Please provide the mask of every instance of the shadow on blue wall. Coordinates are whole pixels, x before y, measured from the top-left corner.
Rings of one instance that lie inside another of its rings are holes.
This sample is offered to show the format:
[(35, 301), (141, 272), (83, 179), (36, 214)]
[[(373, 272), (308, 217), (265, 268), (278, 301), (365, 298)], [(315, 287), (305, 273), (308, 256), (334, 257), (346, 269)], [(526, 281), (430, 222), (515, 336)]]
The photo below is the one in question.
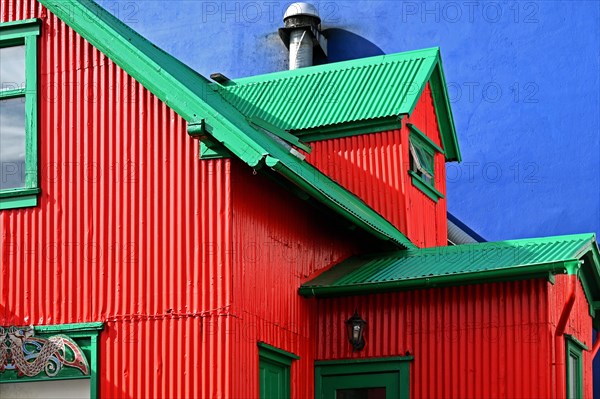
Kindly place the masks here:
[(363, 37), (347, 30), (336, 28), (332, 28), (322, 31), (328, 40), (328, 55), (327, 59), (315, 52), (314, 64), (318, 65), (329, 63), (343, 61), (386, 54), (381, 48)]

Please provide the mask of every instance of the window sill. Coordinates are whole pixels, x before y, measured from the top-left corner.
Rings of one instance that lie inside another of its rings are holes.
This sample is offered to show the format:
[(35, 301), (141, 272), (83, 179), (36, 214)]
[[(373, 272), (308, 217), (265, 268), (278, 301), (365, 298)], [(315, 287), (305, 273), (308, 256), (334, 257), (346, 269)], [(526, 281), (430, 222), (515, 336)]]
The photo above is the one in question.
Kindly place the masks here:
[(421, 191), (428, 197), (437, 203), (440, 198), (444, 198), (444, 195), (434, 188), (428, 184), (417, 174), (411, 170), (408, 170), (412, 180), (412, 184)]
[(10, 190), (0, 191), (0, 210), (16, 209), (20, 208), (31, 207), (37, 206), (38, 195), (40, 191), (39, 187), (34, 189), (16, 189)]

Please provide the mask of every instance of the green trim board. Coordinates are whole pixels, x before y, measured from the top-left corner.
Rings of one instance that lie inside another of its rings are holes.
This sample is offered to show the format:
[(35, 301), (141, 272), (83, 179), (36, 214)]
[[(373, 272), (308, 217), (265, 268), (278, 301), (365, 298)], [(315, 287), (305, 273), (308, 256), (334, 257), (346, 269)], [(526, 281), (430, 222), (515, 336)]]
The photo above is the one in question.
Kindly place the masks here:
[(289, 144), (297, 147), (309, 153), (312, 151), (312, 148), (306, 144), (300, 141), (299, 138), (276, 126), (270, 123), (255, 116), (253, 116), (248, 118), (248, 121), (252, 124), (270, 133), (275, 135)]
[(437, 68), (434, 69), (430, 77), (430, 85), (434, 103), (434, 107), (440, 130), (442, 142), (444, 148), (447, 161), (456, 161), (461, 162), (462, 158), (457, 136), (452, 112), (444, 73), (440, 54), (438, 52), (437, 61)]
[(300, 159), (283, 144), (248, 122), (245, 115), (226, 101), (218, 87), (212, 86), (208, 80), (178, 60), (158, 48), (128, 27), (107, 11), (91, 0), (39, 0), (45, 7), (68, 25), (172, 109), (191, 124), (204, 119), (207, 133), (218, 143), (223, 145), (230, 153), (258, 171), (267, 164), (267, 158), (272, 165), (278, 165), (276, 171), (287, 171), (280, 176), (303, 188), (316, 199), (352, 223), (361, 227), (379, 239), (392, 242), (400, 248), (415, 248), (411, 241), (389, 222), (365, 203), (305, 161)]
[(435, 143), (423, 132), (415, 125), (411, 123), (406, 123), (407, 127), (409, 128), (411, 138), (412, 137), (418, 137), (418, 141), (419, 140), (425, 143), (435, 151), (444, 154), (444, 150)]
[[(356, 256), (341, 262), (300, 287), (299, 292), (302, 296), (313, 297), (343, 296), (370, 293), (409, 290), (457, 285), (463, 285), (499, 281), (520, 280), (536, 278), (547, 278), (551, 274), (564, 274), (573, 273), (573, 265), (580, 265), (584, 261), (578, 273), (580, 279), (585, 286), (587, 299), (592, 310), (596, 301), (600, 300), (600, 267), (596, 238), (594, 234), (573, 235), (447, 246)], [(594, 324), (597, 329), (599, 321), (595, 316)]]
[(423, 178), (410, 169), (409, 171), (410, 176), (412, 184), (425, 194), (428, 197), (437, 203), (440, 198), (444, 198), (444, 195), (440, 192), (434, 187), (423, 180)]
[(0, 100), (19, 97), (24, 97), (25, 101), (25, 179), (23, 188), (0, 191), (0, 210), (4, 210), (17, 208), (32, 207), (37, 205), (37, 194), (39, 193), (38, 176), (38, 86), (37, 37), (40, 33), (41, 22), (37, 19), (28, 19), (28, 20), (0, 23), (0, 47), (25, 46), (25, 87), (21, 89), (0, 91)]
[(298, 355), (292, 353), (262, 342), (258, 342), (257, 345), (259, 349), (259, 354), (272, 360), (290, 366), (292, 361), (301, 359)]
[(220, 159), (224, 159), (231, 158), (231, 154), (222, 144), (218, 143), (212, 143), (208, 141), (201, 141), (199, 148), (199, 159), (203, 160)]
[[(79, 379), (90, 379), (90, 397), (94, 399), (98, 397), (98, 353), (99, 349), (98, 337), (105, 325), (101, 322), (93, 322), (91, 323), (84, 323), (53, 325), (46, 325), (32, 326), (34, 335), (31, 338), (46, 340), (61, 340), (65, 346), (70, 348), (69, 342), (73, 342), (82, 352), (84, 359), (80, 359), (88, 370), (88, 374), (83, 374), (79, 369), (62, 366), (55, 376), (48, 376), (41, 372), (33, 377), (23, 376), (18, 376), (17, 371), (10, 369), (0, 373), (0, 384), (5, 383), (20, 383), (44, 381), (53, 381)], [(11, 331), (11, 327), (1, 327), (6, 335)], [(31, 327), (15, 327), (15, 329), (24, 332)], [(36, 345), (42, 345), (33, 341), (27, 344), (32, 348)], [(7, 339), (5, 335), (0, 338)], [(28, 342), (26, 337), (23, 342)], [(47, 341), (44, 345), (48, 345)], [(33, 364), (31, 360), (28, 361)]]
[(315, 361), (315, 398), (322, 399), (333, 397), (336, 389), (342, 389), (368, 387), (383, 387), (387, 388), (386, 396), (396, 398), (409, 398), (410, 392), (410, 363), (415, 359), (412, 355), (402, 357), (394, 357), (340, 360), (328, 361)]
[[(353, 224), (371, 233), (384, 241), (387, 237), (404, 248), (415, 248), (417, 247), (413, 244), (388, 221), (382, 218), (376, 222), (364, 212), (371, 208), (365, 208), (362, 200), (345, 190), (338, 190), (324, 189), (324, 187), (335, 188), (338, 184), (306, 162), (298, 161), (286, 164), (273, 157), (266, 157), (266, 165), (286, 177), (311, 196), (321, 202), (325, 203), (332, 202), (339, 205), (332, 210), (349, 219)], [(299, 165), (295, 169), (294, 165)], [(317, 182), (321, 184), (313, 184)]]
[(578, 399), (583, 397), (583, 350), (587, 350), (589, 349), (572, 335), (565, 334), (565, 348), (566, 394), (567, 399)]
[(301, 131), (291, 131), (303, 140), (310, 143), (314, 141), (334, 139), (344, 137), (350, 137), (359, 135), (401, 129), (402, 125), (402, 116), (394, 116), (385, 118), (373, 119), (344, 123), (332, 126), (328, 126), (320, 128), (309, 129)]
[(412, 114), (428, 81), (431, 89), (447, 161), (460, 161), (461, 157), (438, 47), (421, 50), (385, 55), (285, 71), (233, 80), (226, 85), (212, 84), (225, 98), (232, 105), (246, 115), (256, 115), (308, 141), (329, 138), (331, 134), (339, 137), (367, 133), (364, 124), (378, 120)]

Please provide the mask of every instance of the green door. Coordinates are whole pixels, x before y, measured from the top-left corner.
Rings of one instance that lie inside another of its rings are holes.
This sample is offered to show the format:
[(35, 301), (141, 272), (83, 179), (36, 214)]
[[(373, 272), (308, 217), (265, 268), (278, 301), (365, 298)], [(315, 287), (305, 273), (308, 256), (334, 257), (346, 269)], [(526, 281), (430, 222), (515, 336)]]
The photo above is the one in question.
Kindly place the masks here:
[(259, 366), (260, 382), (260, 398), (269, 399), (290, 398), (289, 366), (286, 366), (272, 362), (265, 358), (261, 357)]
[(409, 376), (411, 356), (404, 357), (369, 359), (345, 361), (326, 361), (316, 362), (315, 373), (315, 399), (401, 399), (408, 398), (410, 393), (409, 384)]
[(290, 397), (290, 373), (292, 362), (299, 359), (297, 355), (272, 346), (262, 342), (258, 342), (259, 360), (259, 375), (260, 399), (285, 399)]

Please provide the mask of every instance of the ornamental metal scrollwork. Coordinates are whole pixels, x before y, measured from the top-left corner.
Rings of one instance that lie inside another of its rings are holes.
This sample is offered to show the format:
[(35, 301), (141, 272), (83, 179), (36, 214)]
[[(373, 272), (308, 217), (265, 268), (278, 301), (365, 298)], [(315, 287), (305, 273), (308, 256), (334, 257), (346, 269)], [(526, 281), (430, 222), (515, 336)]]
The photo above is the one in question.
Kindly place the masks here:
[(43, 371), (49, 378), (57, 375), (63, 367), (71, 367), (79, 370), (85, 375), (89, 375), (89, 367), (87, 360), (80, 347), (69, 337), (65, 335), (55, 335), (47, 338), (35, 337), (33, 325), (25, 327), (0, 327), (0, 373), (10, 370), (16, 370), (19, 376), (35, 377)]

